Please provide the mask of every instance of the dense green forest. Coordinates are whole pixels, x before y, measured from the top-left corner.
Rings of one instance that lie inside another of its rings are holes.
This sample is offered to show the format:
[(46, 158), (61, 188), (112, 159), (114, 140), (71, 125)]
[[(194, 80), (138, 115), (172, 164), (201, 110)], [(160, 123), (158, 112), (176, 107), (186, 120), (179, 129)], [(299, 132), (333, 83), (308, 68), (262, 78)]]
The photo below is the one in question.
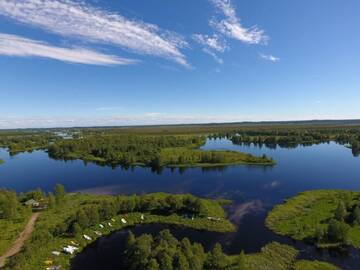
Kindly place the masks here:
[(300, 145), (310, 145), (334, 141), (340, 144), (348, 145), (352, 150), (354, 156), (359, 156), (360, 152), (360, 129), (350, 129), (344, 128), (342, 129), (329, 129), (323, 130), (319, 129), (297, 130), (276, 130), (254, 131), (238, 131), (235, 135), (230, 135), (231, 139), (234, 144), (254, 144), (258, 146), (265, 146), (271, 148), (281, 147), (294, 148)]
[[(27, 270), (44, 269), (44, 261), (51, 261), (52, 266), (62, 266), (62, 269), (69, 269), (72, 256), (65, 254), (58, 256), (51, 253), (55, 251), (62, 252), (64, 247), (73, 242), (79, 252), (86, 246), (101, 236), (106, 235), (114, 231), (140, 224), (164, 224), (184, 226), (198, 230), (204, 230), (220, 232), (235, 232), (235, 226), (227, 220), (223, 205), (230, 202), (226, 200), (214, 200), (198, 198), (192, 195), (175, 195), (160, 193), (128, 196), (120, 195), (116, 196), (77, 194), (67, 193), (62, 185), (57, 185), (52, 193), (45, 194), (40, 189), (17, 195), (13, 192), (5, 190), (1, 191), (0, 202), (1, 211), (0, 224), (3, 233), (13, 232), (15, 222), (18, 229), (12, 238), (2, 246), (2, 253), (6, 250), (19, 232), (23, 229), (30, 214), (28, 207), (22, 203), (30, 198), (46, 204), (47, 208), (41, 212), (32, 236), (26, 243), (23, 251), (10, 259), (5, 269), (18, 270)], [(89, 236), (91, 240), (84, 239), (83, 234)], [(125, 224), (122, 219), (126, 220)]]
[(238, 255), (233, 255), (229, 256), (224, 253), (220, 244), (216, 244), (211, 251), (205, 252), (203, 246), (198, 243), (192, 243), (188, 238), (184, 238), (180, 241), (173, 236), (169, 230), (163, 230), (156, 236), (145, 234), (136, 237), (130, 232), (127, 242), (127, 246), (123, 255), (124, 269), (135, 270), (199, 270), (279, 270), (309, 270), (313, 269), (320, 270), (338, 270), (340, 269), (325, 262), (297, 260), (298, 251), (292, 247), (274, 242), (263, 247), (261, 252), (256, 254), (246, 254), (242, 252)]
[(120, 135), (90, 135), (80, 140), (59, 140), (49, 146), (48, 151), (50, 157), (57, 159), (79, 159), (114, 165), (130, 166), (131, 165), (143, 165), (157, 168), (164, 166), (206, 166), (219, 165), (242, 164), (274, 164), (274, 161), (265, 156), (257, 157), (247, 154), (237, 152), (225, 151), (207, 151), (197, 149), (206, 142), (206, 137), (192, 135), (172, 136)]
[(39, 149), (47, 149), (50, 143), (56, 139), (57, 137), (52, 133), (47, 132), (43, 131), (30, 132), (26, 131), (2, 131), (0, 134), (0, 147), (7, 147), (10, 154), (14, 155), (21, 152), (28, 152)]
[[(202, 151), (197, 148), (205, 143), (206, 138), (228, 138), (235, 144), (253, 144), (272, 148), (281, 147), (292, 148), (301, 145), (310, 145), (334, 141), (352, 149), (354, 156), (360, 156), (360, 121), (354, 120), (352, 121), (328, 121), (243, 123), (223, 124), (163, 126), (88, 128), (51, 129), (0, 131), (0, 146), (8, 147), (10, 154), (39, 149), (48, 150), (50, 157), (58, 159), (80, 159), (115, 166), (145, 165), (155, 168), (166, 166), (212, 166), (236, 164), (274, 164), (274, 161), (266, 157), (256, 157), (240, 153), (225, 151)], [(62, 136), (58, 134), (65, 134), (70, 136)]]
[(360, 249), (360, 192), (345, 191), (337, 190), (319, 190), (317, 191), (309, 191), (301, 193), (297, 196), (287, 201), (282, 205), (276, 206), (269, 214), (266, 221), (267, 226), (278, 234), (289, 236), (297, 240), (304, 240), (315, 244), (320, 247), (329, 247), (343, 245), (351, 245)]

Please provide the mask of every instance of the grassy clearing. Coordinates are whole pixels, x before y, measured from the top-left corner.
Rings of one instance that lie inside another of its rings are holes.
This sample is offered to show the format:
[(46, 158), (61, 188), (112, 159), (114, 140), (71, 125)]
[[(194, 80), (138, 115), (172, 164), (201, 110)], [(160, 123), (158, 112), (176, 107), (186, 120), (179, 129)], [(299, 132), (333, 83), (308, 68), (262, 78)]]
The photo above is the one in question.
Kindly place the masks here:
[[(284, 204), (276, 206), (269, 214), (266, 220), (266, 225), (275, 232), (281, 235), (289, 236), (294, 239), (308, 241), (316, 244), (320, 247), (331, 247), (344, 244), (349, 244), (360, 249), (360, 225), (354, 221), (354, 209), (358, 206), (360, 197), (360, 192), (356, 192), (339, 190), (319, 190), (304, 192), (286, 201)], [(331, 241), (324, 236), (321, 240), (321, 235), (328, 231), (330, 223), (335, 221), (345, 228), (344, 239), (340, 241)], [(337, 213), (340, 202), (344, 204), (345, 210), (344, 216), (341, 221), (337, 221)]]
[(313, 261), (301, 260), (297, 262), (296, 262), (293, 270), (338, 270), (341, 269), (337, 267), (328, 263), (316, 261)]

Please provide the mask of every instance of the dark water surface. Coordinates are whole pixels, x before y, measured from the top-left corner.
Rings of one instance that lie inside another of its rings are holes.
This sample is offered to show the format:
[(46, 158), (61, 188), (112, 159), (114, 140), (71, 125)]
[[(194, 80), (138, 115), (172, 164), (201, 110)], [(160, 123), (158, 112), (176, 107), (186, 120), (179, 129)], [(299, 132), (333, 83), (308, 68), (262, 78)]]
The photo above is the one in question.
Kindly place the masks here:
[[(293, 196), (302, 191), (316, 189), (339, 189), (360, 190), (360, 158), (353, 157), (351, 150), (334, 143), (287, 149), (279, 148), (275, 150), (250, 146), (233, 145), (230, 141), (225, 140), (207, 141), (203, 149), (231, 149), (260, 155), (265, 154), (272, 157), (277, 161), (277, 165), (273, 167), (243, 166), (232, 166), (224, 168), (212, 169), (191, 168), (184, 171), (165, 169), (154, 174), (151, 169), (138, 167), (126, 170), (119, 168), (102, 167), (91, 163), (87, 164), (79, 160), (66, 162), (49, 159), (46, 153), (42, 151), (20, 154), (11, 158), (5, 150), (0, 150), (0, 158), (6, 161), (0, 167), (0, 186), (14, 189), (20, 192), (39, 187), (45, 190), (51, 190), (56, 183), (63, 183), (68, 191), (84, 191), (93, 193), (120, 194), (155, 192), (160, 191), (174, 193), (191, 193), (195, 195), (214, 198), (223, 197), (234, 200), (234, 204), (228, 209), (231, 220), (239, 226), (237, 233), (225, 234), (192, 231), (188, 229), (170, 228), (177, 237), (188, 237), (194, 241), (201, 242), (209, 250), (217, 241), (222, 243), (226, 252), (235, 254), (243, 250), (247, 252), (256, 252), (271, 240), (294, 245), (302, 251), (301, 256), (305, 258), (314, 258), (335, 263), (345, 269), (359, 269), (360, 261), (360, 253), (352, 248), (341, 253), (333, 251), (316, 251), (313, 247), (300, 243), (295, 243), (284, 237), (276, 236), (264, 226), (265, 215), (276, 204), (280, 203), (286, 198)], [(111, 270), (120, 269), (119, 257), (127, 231), (115, 233), (96, 242), (75, 258), (73, 269), (98, 269)], [(135, 233), (156, 233), (166, 226), (153, 225), (134, 227)]]

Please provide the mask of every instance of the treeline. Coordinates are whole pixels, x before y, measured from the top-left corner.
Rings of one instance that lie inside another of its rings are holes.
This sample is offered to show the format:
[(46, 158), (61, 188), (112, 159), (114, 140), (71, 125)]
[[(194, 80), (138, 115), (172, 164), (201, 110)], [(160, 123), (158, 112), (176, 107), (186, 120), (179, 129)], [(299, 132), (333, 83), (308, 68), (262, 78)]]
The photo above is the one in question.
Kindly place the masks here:
[[(136, 238), (131, 232), (128, 237), (126, 249), (124, 253), (124, 261), (127, 269), (132, 270), (157, 270), (161, 269), (176, 270), (200, 270), (204, 269), (213, 270), (227, 269), (232, 263), (229, 259), (223, 252), (220, 244), (216, 244), (212, 251), (207, 254), (201, 244), (197, 243), (192, 244), (188, 238), (185, 238), (179, 241), (171, 234), (169, 230), (163, 230), (157, 236), (153, 237), (150, 235), (144, 234)], [(237, 269), (241, 270), (246, 269), (246, 259), (244, 253), (241, 253), (236, 262)]]
[(204, 200), (191, 195), (170, 195), (159, 193), (146, 195), (120, 196), (108, 197), (85, 206), (81, 208), (67, 219), (64, 223), (58, 224), (52, 233), (56, 236), (65, 234), (75, 236), (84, 229), (97, 224), (105, 220), (108, 220), (114, 216), (122, 214), (126, 214), (134, 212), (144, 212), (153, 214), (168, 215), (176, 214), (197, 217), (206, 217), (215, 212), (217, 216), (224, 217), (224, 214), (220, 204), (211, 204)]
[(0, 147), (7, 147), (10, 154), (14, 155), (21, 152), (30, 152), (34, 150), (41, 149), (47, 149), (50, 142), (56, 140), (57, 138), (56, 136), (50, 133), (44, 132), (33, 133), (23, 132), (0, 132)]
[(206, 252), (201, 244), (197, 243), (192, 243), (187, 237), (180, 240), (176, 239), (168, 230), (164, 230), (155, 236), (145, 234), (135, 237), (133, 233), (129, 232), (125, 250), (122, 257), (123, 268), (131, 270), (265, 270), (302, 270), (306, 269), (327, 270), (340, 270), (339, 268), (327, 263), (317, 261), (297, 260), (299, 252), (295, 248), (275, 242), (270, 243), (261, 249), (261, 252), (254, 254), (246, 254), (243, 252), (237, 255), (228, 255), (224, 253), (220, 244), (216, 243), (210, 251)]
[(270, 130), (248, 130), (244, 131), (242, 130), (234, 131), (231, 135), (230, 133), (222, 134), (215, 134), (210, 137), (213, 138), (224, 136), (231, 139), (234, 144), (244, 144), (246, 145), (253, 144), (260, 147), (264, 146), (275, 149), (277, 146), (285, 148), (294, 148), (300, 145), (310, 145), (322, 143), (327, 143), (331, 141), (334, 141), (340, 144), (347, 145), (352, 149), (354, 156), (358, 156), (360, 153), (360, 129), (356, 128), (350, 128), (342, 127), (344, 128), (322, 129), (314, 129), (276, 130), (278, 129)]
[(205, 143), (205, 138), (197, 136), (147, 136), (125, 135), (118, 136), (110, 135), (104, 135), (100, 136), (89, 136), (79, 140), (62, 140), (50, 145), (48, 150), (50, 157), (58, 159), (74, 159), (78, 158), (91, 161), (96, 161), (127, 166), (127, 165), (142, 164), (149, 166), (156, 164), (159, 158), (161, 149), (175, 147), (198, 147)]

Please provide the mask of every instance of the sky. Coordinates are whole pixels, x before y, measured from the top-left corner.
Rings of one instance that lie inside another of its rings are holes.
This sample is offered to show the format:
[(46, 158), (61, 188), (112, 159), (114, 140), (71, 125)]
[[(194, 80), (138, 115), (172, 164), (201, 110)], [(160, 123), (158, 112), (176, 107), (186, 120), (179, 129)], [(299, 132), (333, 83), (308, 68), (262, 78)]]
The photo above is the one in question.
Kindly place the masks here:
[(326, 119), (360, 119), (360, 108), (360, 0), (304, 0), (300, 1), (280, 0), (171, 0), (0, 0), (0, 129), (14, 128), (165, 124)]

